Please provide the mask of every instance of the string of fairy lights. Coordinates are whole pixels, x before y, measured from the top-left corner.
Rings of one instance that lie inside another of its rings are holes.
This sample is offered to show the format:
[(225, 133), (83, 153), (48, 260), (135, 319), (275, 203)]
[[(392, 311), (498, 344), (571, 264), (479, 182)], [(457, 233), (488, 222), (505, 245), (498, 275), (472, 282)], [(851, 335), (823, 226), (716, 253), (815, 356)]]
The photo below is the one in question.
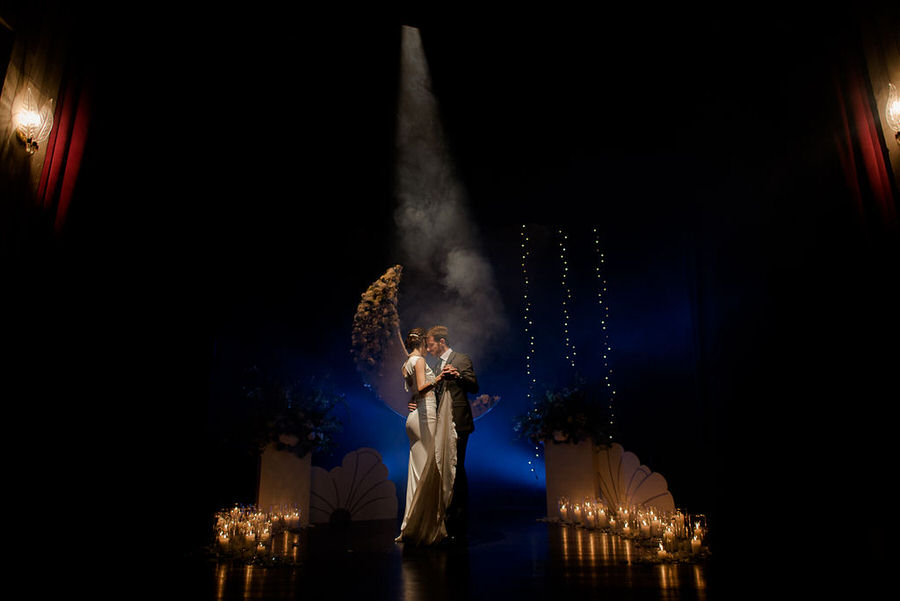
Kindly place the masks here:
[[(528, 389), (526, 396), (532, 405), (535, 405), (534, 390), (536, 379), (532, 373), (532, 361), (534, 357), (535, 346), (533, 315), (529, 290), (529, 280), (527, 264), (530, 255), (529, 244), (530, 239), (528, 235), (526, 225), (522, 224), (521, 234), (521, 265), (523, 281), (523, 309), (524, 329), (527, 343), (526, 347), (525, 368), (528, 381)], [(530, 470), (537, 480), (536, 464), (540, 459), (540, 445), (534, 445), (534, 459), (529, 459)]]
[(611, 379), (612, 370), (609, 366), (610, 346), (607, 326), (609, 319), (609, 302), (604, 302), (607, 285), (605, 267), (605, 253), (602, 251), (598, 229), (594, 226), (593, 234), (595, 254), (598, 262), (596, 268), (597, 299), (601, 312), (601, 327), (603, 347), (602, 357), (605, 373), (605, 383), (608, 394), (608, 409), (610, 430), (609, 439), (613, 439), (612, 432), (615, 420), (614, 405), (615, 391)]
[[(527, 226), (523, 224), (520, 231), (521, 269), (523, 286), (522, 299), (524, 332), (526, 341), (525, 370), (528, 381), (526, 396), (533, 411), (537, 411), (535, 394), (536, 378), (533, 372), (533, 363), (535, 356), (535, 337), (533, 297), (531, 293), (531, 280), (529, 276), (529, 262), (531, 258), (531, 240)], [(609, 359), (611, 352), (608, 327), (609, 319), (609, 306), (606, 300), (607, 285), (606, 276), (606, 257), (602, 249), (600, 236), (598, 229), (593, 227), (593, 244), (597, 262), (595, 269), (596, 277), (597, 301), (601, 315), (600, 322), (604, 376), (604, 382), (607, 393), (607, 405), (611, 432), (615, 423), (614, 402), (616, 393), (611, 377), (614, 371), (610, 368)], [(562, 289), (562, 318), (563, 346), (565, 359), (572, 367), (576, 367), (576, 349), (570, 333), (572, 294), (569, 275), (569, 254), (568, 233), (562, 228), (557, 228), (559, 255), (561, 274), (560, 281)], [(537, 478), (536, 468), (541, 456), (541, 445), (534, 445), (534, 458), (528, 460), (531, 473)], [(609, 439), (614, 438), (610, 432)]]
[(564, 349), (566, 359), (574, 368), (576, 352), (574, 344), (570, 339), (569, 328), (569, 307), (572, 297), (571, 288), (568, 282), (568, 265), (566, 245), (567, 245), (568, 236), (562, 228), (558, 229), (561, 266), (561, 283), (563, 292), (562, 307), (562, 322), (564, 342)]

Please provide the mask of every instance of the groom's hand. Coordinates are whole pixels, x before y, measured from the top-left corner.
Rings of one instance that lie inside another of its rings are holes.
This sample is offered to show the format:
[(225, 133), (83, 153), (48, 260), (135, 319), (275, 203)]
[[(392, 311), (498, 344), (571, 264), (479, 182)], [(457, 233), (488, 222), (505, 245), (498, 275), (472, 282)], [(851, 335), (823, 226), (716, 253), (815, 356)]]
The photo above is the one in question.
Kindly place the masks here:
[(412, 400), (408, 402), (408, 407), (410, 412), (415, 411), (417, 408), (417, 402)]

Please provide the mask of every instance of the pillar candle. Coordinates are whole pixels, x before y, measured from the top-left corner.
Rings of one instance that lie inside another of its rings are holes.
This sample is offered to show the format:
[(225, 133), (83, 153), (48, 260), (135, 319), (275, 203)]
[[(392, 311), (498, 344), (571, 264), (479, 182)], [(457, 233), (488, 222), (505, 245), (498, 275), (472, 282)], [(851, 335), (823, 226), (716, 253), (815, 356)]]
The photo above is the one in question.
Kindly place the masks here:
[(657, 557), (660, 559), (665, 559), (668, 555), (666, 551), (663, 546), (662, 542), (660, 542), (659, 545), (659, 549), (657, 553)]
[(663, 534), (663, 539), (667, 546), (671, 546), (674, 541), (674, 533), (671, 527), (667, 527)]

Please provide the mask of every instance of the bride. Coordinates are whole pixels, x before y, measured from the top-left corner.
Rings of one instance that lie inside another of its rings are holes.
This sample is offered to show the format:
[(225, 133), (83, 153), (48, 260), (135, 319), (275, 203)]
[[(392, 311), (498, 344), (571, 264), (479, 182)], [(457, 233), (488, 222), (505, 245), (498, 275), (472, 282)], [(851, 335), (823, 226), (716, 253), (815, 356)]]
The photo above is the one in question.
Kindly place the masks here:
[(434, 544), (447, 537), (445, 511), (451, 500), (456, 468), (456, 447), (457, 435), (452, 416), (452, 403), (447, 391), (442, 392), (446, 402), (437, 403), (435, 388), (443, 379), (443, 375), (435, 376), (425, 360), (427, 332), (422, 328), (414, 328), (406, 336), (405, 347), (409, 355), (403, 366), (402, 371), (407, 391), (416, 391), (409, 405), (411, 411), (406, 420), (406, 429), (410, 442), (410, 448), (405, 511), (397, 541), (411, 542), (415, 544)]

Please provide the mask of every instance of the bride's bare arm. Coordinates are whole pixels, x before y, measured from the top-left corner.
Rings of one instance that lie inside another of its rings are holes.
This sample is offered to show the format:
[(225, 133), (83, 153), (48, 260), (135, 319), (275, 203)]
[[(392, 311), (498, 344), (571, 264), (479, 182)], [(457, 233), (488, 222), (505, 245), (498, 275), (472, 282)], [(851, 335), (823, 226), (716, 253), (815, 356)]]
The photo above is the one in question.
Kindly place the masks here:
[(404, 353), (408, 358), (410, 352), (406, 351), (405, 344), (405, 343), (398, 329), (395, 329), (395, 333), (396, 333), (399, 344), (400, 349), (402, 349)]
[(424, 359), (415, 362), (415, 369), (417, 388), (420, 394), (424, 394), (433, 388), (442, 378), (441, 374), (436, 378), (434, 382), (430, 383), (427, 382), (425, 374), (425, 362)]

